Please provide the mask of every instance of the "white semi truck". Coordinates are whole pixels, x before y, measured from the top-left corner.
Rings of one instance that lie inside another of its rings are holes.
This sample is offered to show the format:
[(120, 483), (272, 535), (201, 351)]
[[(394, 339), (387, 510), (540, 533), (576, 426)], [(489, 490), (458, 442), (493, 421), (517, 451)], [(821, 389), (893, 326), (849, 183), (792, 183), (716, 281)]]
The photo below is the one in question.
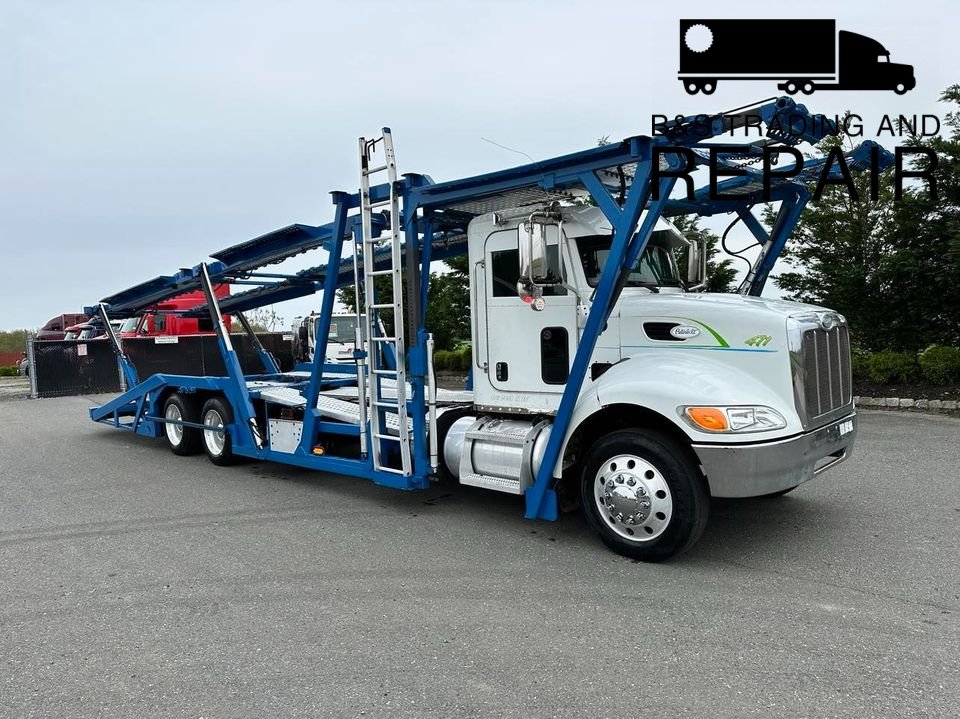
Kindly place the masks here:
[[(356, 332), (359, 325), (357, 315), (343, 312), (333, 314), (328, 330), (328, 338), (326, 348), (326, 361), (333, 364), (340, 363), (354, 364), (355, 360), (354, 351), (356, 347)], [(306, 316), (298, 316), (293, 319), (291, 327), (293, 336), (292, 343), (294, 362), (299, 363), (311, 363), (316, 345), (316, 332), (320, 317), (319, 313), (312, 312)]]
[[(719, 162), (702, 150), (703, 136), (687, 132), (701, 117), (678, 120), (660, 137), (635, 136), (621, 142), (482, 175), (443, 182), (397, 171), (390, 130), (375, 140), (360, 138), (360, 189), (333, 193), (335, 220), (326, 226), (292, 225), (212, 254), (212, 261), (131, 287), (88, 308), (108, 327), (108, 312), (131, 315), (169, 295), (203, 288), (208, 306), (189, 310), (210, 314), (227, 371), (224, 377), (155, 375), (142, 379), (111, 333), (130, 390), (90, 412), (93, 420), (150, 437), (165, 437), (175, 454), (203, 451), (219, 466), (243, 456), (354, 476), (399, 489), (423, 489), (442, 479), (522, 497), (527, 519), (556, 520), (562, 508), (579, 504), (604, 543), (623, 555), (650, 561), (666, 559), (693, 545), (702, 534), (713, 497), (781, 496), (851, 456), (857, 429), (851, 386), (849, 334), (845, 318), (830, 309), (760, 297), (764, 283), (808, 199), (804, 183), (825, 169), (822, 158), (767, 178), (741, 161), (759, 158), (770, 144), (815, 141), (836, 125), (785, 98), (745, 110), (768, 125), (765, 142), (745, 144), (736, 160)], [(315, 329), (312, 362), (296, 372), (280, 372), (269, 353), (262, 352), (263, 374), (243, 375), (222, 316), (232, 314), (247, 328), (243, 310), (323, 291), (319, 313), (300, 325)], [(431, 263), (452, 255), (468, 255), (472, 330), (472, 390), (439, 390), (433, 369), (433, 343), (426, 317)], [(755, 235), (760, 249), (737, 294), (704, 294), (705, 248), (683, 237), (670, 217), (731, 213)], [(330, 364), (337, 287), (352, 285), (362, 304), (352, 365)], [(684, 157), (697, 165), (726, 168), (727, 180), (671, 197)], [(287, 276), (256, 269), (322, 247), (328, 262)], [(844, 155), (853, 170), (894, 162), (873, 144)], [(710, 115), (706, 125), (716, 137), (745, 124), (742, 113)], [(780, 204), (772, 228), (765, 230), (750, 209), (768, 196)], [(264, 286), (219, 298), (213, 284), (240, 281)], [(391, 296), (379, 297), (377, 277), (388, 278)], [(380, 314), (392, 311), (391, 334), (383, 333)], [(681, 273), (676, 254), (687, 246), (689, 262)], [(387, 173), (381, 185), (370, 182), (377, 173)], [(596, 206), (578, 205), (586, 195)]]
[[(567, 497), (578, 494), (588, 520), (615, 550), (645, 559), (672, 554), (697, 540), (706, 520), (710, 497), (738, 498), (782, 495), (850, 456), (857, 430), (851, 388), (849, 336), (844, 317), (826, 308), (766, 298), (685, 291), (702, 284), (703, 248), (691, 245), (692, 267), (681, 277), (674, 253), (689, 242), (663, 218), (631, 271), (589, 361), (590, 371), (578, 397), (553, 476), (566, 481)], [(598, 208), (554, 207), (553, 211), (488, 213), (471, 221), (468, 232), (474, 359), (473, 403), (441, 435), (445, 467), (462, 483), (521, 494), (533, 483), (568, 377), (568, 373), (612, 239), (612, 226)], [(530, 264), (521, 265), (521, 249), (536, 237), (533, 257), (543, 260), (539, 296), (528, 302), (520, 278), (531, 274)]]

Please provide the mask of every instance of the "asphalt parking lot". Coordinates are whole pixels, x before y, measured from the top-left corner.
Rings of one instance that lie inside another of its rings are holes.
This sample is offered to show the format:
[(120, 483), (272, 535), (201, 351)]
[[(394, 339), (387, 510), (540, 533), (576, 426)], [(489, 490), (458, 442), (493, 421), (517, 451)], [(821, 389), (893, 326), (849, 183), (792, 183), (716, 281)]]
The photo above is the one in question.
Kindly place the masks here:
[(203, 457), (176, 458), (162, 444), (94, 425), (86, 417), (87, 398), (0, 402), (0, 715), (10, 717), (524, 716), (599, 717), (956, 717), (960, 693), (960, 421), (912, 414), (864, 413), (855, 458), (783, 499), (715, 502), (706, 534), (694, 551), (671, 563), (645, 566), (605, 550), (577, 514), (552, 524), (525, 522), (516, 498), (442, 484), (424, 493), (400, 493), (355, 480), (259, 463), (217, 469)]

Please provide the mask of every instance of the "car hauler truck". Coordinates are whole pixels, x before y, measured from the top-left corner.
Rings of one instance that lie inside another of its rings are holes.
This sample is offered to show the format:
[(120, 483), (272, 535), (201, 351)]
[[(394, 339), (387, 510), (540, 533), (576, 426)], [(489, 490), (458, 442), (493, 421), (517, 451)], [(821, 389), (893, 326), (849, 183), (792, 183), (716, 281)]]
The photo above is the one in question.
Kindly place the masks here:
[[(688, 94), (713, 94), (720, 80), (781, 80), (777, 88), (792, 95), (798, 92), (810, 94), (817, 90), (892, 90), (899, 95), (914, 88), (916, 83), (912, 65), (890, 63), (890, 53), (876, 40), (848, 31), (837, 31), (835, 20), (809, 19), (752, 19), (694, 20), (680, 20), (680, 60), (678, 76)], [(758, 46), (768, 48), (762, 52), (757, 51)], [(802, 46), (805, 52), (793, 51)]]
[[(685, 131), (693, 117), (675, 121), (663, 137), (638, 136), (581, 152), (465, 179), (437, 183), (424, 175), (397, 175), (391, 132), (360, 141), (360, 191), (333, 193), (334, 222), (320, 226), (296, 224), (212, 254), (212, 260), (124, 291), (89, 308), (108, 326), (109, 313), (135, 314), (164, 296), (202, 288), (208, 303), (189, 312), (211, 317), (227, 370), (226, 377), (139, 375), (112, 336), (130, 390), (90, 412), (93, 420), (150, 437), (164, 437), (176, 455), (203, 451), (219, 466), (244, 456), (354, 476), (398, 489), (422, 489), (444, 480), (522, 496), (527, 519), (556, 520), (561, 506), (579, 502), (589, 522), (613, 551), (644, 560), (663, 560), (694, 544), (705, 526), (711, 497), (752, 497), (783, 494), (849, 457), (856, 433), (845, 318), (830, 309), (759, 297), (766, 280), (808, 198), (804, 183), (824, 170), (823, 159), (807, 161), (799, 175), (772, 179), (772, 200), (781, 203), (772, 229), (767, 233), (749, 208), (761, 200), (761, 173), (736, 162), (757, 158), (760, 145), (744, 145), (738, 158), (720, 164), (744, 173), (718, 183), (725, 200), (712, 199), (707, 186), (684, 198), (669, 198), (677, 178), (663, 175), (680, 168), (684, 141), (698, 165), (710, 162), (701, 141)], [(269, 354), (262, 352), (263, 373), (243, 376), (222, 318), (228, 312), (246, 326), (244, 310), (322, 291), (312, 363), (304, 371), (280, 373)], [(469, 256), (473, 355), (473, 391), (437, 389), (432, 364), (433, 344), (426, 318), (431, 261), (464, 254)], [(678, 232), (670, 217), (730, 213), (754, 234), (761, 248), (737, 295), (696, 292), (704, 278), (704, 249)], [(785, 97), (735, 114), (711, 116), (712, 133), (720, 136), (758, 113), (767, 125), (767, 143), (815, 142), (836, 126)], [(353, 365), (325, 363), (337, 287), (354, 285), (368, 348), (357, 341)], [(287, 276), (258, 269), (301, 252), (325, 249), (326, 262)], [(865, 169), (871, 155), (887, 167), (893, 160), (882, 148), (866, 143), (845, 156), (852, 170)], [(212, 290), (218, 281), (256, 286), (220, 299)], [(390, 337), (376, 330), (379, 311), (394, 311)], [(688, 246), (691, 262), (681, 273), (675, 251)], [(377, 295), (374, 280), (389, 277), (390, 296)], [(389, 365), (386, 348), (405, 360)]]

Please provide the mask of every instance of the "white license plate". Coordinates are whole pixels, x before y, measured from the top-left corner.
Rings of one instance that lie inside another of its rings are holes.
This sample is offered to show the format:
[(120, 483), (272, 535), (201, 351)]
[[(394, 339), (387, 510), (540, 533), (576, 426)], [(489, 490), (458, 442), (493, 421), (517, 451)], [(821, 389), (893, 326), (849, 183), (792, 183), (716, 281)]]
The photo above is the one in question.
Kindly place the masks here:
[(852, 418), (851, 420), (847, 420), (839, 424), (839, 433), (841, 437), (853, 431), (854, 425)]

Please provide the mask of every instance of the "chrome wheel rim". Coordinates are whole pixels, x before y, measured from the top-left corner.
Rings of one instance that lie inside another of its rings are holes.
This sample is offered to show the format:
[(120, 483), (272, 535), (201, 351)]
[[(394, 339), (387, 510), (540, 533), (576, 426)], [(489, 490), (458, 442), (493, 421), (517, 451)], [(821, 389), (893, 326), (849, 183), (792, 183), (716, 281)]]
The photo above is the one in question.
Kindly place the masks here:
[[(179, 446), (183, 440), (184, 429), (182, 425), (167, 422), (165, 426), (166, 437), (172, 446)], [(165, 420), (184, 421), (179, 407), (174, 404), (170, 404), (166, 409), (164, 414)]]
[(217, 427), (220, 429), (204, 429), (204, 442), (209, 453), (214, 456), (219, 456), (223, 451), (225, 443), (225, 434), (223, 430), (223, 420), (219, 412), (214, 409), (210, 409), (204, 415), (203, 425)]
[(649, 542), (660, 536), (669, 525), (672, 515), (673, 503), (669, 486), (661, 473), (653, 464), (638, 456), (629, 454), (621, 454), (610, 458), (600, 467), (593, 482), (595, 505), (601, 519), (614, 532), (627, 541), (635, 543)]

